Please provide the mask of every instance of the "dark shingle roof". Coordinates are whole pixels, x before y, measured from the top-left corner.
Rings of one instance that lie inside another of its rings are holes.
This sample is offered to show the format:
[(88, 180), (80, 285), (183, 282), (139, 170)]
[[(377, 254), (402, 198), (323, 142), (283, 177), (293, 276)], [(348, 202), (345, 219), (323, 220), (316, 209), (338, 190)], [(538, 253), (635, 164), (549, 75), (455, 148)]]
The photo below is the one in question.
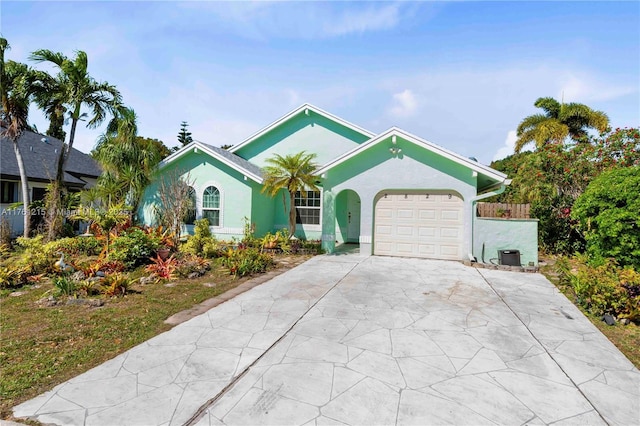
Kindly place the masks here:
[(199, 142), (200, 143), (223, 157), (228, 160), (258, 177), (263, 178), (263, 172), (261, 168), (254, 164), (240, 157), (239, 156), (219, 147), (213, 146), (205, 143)]
[[(48, 181), (55, 178), (58, 157), (63, 143), (55, 138), (27, 131), (23, 133), (18, 142), (28, 178), (32, 180)], [(66, 166), (64, 179), (66, 184), (84, 186), (85, 182), (80, 178), (84, 177), (97, 178), (102, 172), (98, 163), (88, 155), (73, 148)], [(19, 171), (11, 140), (3, 137), (0, 140), (0, 173), (5, 177), (19, 179)], [(41, 141), (45, 138), (46, 142)]]

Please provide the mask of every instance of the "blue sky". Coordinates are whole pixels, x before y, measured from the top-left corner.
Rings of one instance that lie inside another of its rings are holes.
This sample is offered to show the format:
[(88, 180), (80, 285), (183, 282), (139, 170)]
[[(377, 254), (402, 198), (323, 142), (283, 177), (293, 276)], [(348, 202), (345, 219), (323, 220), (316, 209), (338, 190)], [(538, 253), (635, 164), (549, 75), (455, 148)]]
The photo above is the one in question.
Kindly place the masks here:
[[(140, 135), (161, 139), (169, 146), (175, 145), (181, 121), (187, 120), (195, 139), (216, 145), (237, 143), (306, 101), (376, 133), (395, 125), (463, 155), (474, 156), (484, 163), (509, 154), (520, 119), (537, 111), (532, 103), (543, 95), (583, 103), (607, 113), (614, 128), (640, 125), (640, 2), (175, 2), (110, 2), (88, 1), (64, 2), (1, 1), (0, 30), (12, 47), (7, 58), (28, 63), (29, 53), (43, 47), (72, 56), (77, 49), (88, 52), (90, 73), (95, 79), (115, 84), (139, 116)], [(88, 153), (102, 129), (81, 129), (75, 146)], [(35, 109), (30, 118), (42, 132), (47, 129), (47, 123)]]

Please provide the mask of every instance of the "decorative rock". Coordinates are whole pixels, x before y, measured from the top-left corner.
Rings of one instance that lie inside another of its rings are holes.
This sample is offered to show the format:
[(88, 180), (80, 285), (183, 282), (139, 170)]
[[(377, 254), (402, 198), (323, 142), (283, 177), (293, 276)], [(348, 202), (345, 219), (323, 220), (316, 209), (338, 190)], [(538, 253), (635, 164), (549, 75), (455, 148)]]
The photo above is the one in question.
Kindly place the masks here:
[(211, 287), (215, 287), (218, 285), (215, 283), (207, 283), (209, 282), (201, 284), (204, 285), (202, 286), (213, 288)]
[(100, 299), (75, 299), (71, 298), (66, 301), (66, 305), (85, 305), (91, 307), (99, 307), (104, 305), (104, 301)]
[(188, 274), (187, 278), (190, 279), (194, 279), (199, 277), (202, 275), (198, 272), (193, 272), (189, 274)]
[(628, 325), (630, 324), (630, 320), (626, 318), (622, 318), (624, 319), (620, 319), (619, 322), (623, 325)]
[(81, 281), (87, 278), (84, 272), (82, 271), (76, 271), (71, 275), (71, 279), (74, 281)]
[(139, 282), (141, 285), (145, 285), (154, 283), (156, 279), (156, 276), (152, 274), (152, 275), (144, 277), (139, 278)]
[(27, 293), (23, 291), (16, 291), (11, 293), (10, 292), (9, 296), (14, 297), (18, 297), (23, 295)]
[(49, 307), (56, 306), (58, 303), (53, 296), (48, 296), (50, 297), (43, 298), (37, 301), (36, 303), (44, 307)]
[(105, 272), (101, 271), (97, 271), (96, 274), (97, 277), (103, 277), (107, 276), (105, 274)]
[(174, 282), (169, 282), (171, 283), (167, 283), (163, 286), (168, 287), (175, 287), (177, 284)]

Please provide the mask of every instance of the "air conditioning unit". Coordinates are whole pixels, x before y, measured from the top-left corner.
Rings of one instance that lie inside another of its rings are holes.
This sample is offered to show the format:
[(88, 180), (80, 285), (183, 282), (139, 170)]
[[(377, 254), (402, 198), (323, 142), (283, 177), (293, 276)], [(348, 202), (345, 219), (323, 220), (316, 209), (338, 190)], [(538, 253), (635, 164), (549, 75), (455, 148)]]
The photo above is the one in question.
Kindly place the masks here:
[(520, 250), (498, 250), (499, 265), (521, 266), (520, 255)]

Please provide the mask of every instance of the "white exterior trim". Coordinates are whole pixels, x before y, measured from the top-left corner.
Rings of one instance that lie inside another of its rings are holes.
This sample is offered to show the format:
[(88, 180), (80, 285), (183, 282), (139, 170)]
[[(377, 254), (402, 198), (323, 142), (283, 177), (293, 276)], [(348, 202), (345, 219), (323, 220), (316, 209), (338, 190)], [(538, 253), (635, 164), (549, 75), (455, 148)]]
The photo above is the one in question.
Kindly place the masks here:
[(202, 220), (203, 216), (203, 210), (204, 210), (202, 205), (204, 192), (207, 187), (213, 186), (218, 189), (219, 193), (219, 226), (214, 226), (210, 225), (209, 227), (212, 231), (217, 233), (221, 231), (218, 230), (224, 229), (224, 196), (225, 192), (222, 186), (216, 181), (210, 180), (205, 182), (197, 188), (193, 187), (196, 191), (196, 201), (197, 205), (196, 212), (196, 217)]
[(255, 133), (245, 140), (229, 149), (229, 151), (233, 153), (251, 143), (255, 140), (292, 118), (301, 113), (305, 113), (309, 111), (313, 112), (328, 119), (344, 126), (363, 135), (370, 137), (370, 138), (375, 136), (375, 134), (361, 127), (349, 122), (319, 108), (307, 103), (306, 103), (292, 111)]
[(414, 144), (422, 147), (441, 156), (451, 160), (472, 170), (494, 179), (500, 182), (506, 182), (507, 176), (502, 173), (446, 149), (428, 141), (404, 131), (396, 127), (393, 127), (337, 158), (320, 168), (316, 170), (316, 174), (320, 175), (326, 172), (332, 168), (352, 158), (362, 152), (386, 140), (391, 137), (398, 136)]

